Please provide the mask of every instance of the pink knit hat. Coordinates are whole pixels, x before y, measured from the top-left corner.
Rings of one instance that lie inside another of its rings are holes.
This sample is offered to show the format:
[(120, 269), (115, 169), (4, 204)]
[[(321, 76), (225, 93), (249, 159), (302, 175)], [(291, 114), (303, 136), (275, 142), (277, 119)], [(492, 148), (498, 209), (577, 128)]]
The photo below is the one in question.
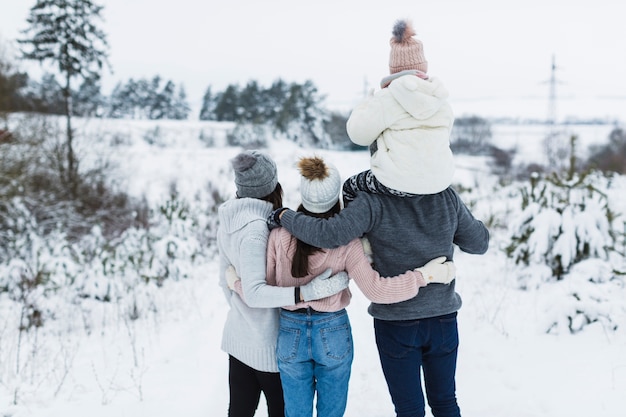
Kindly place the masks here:
[(428, 63), (424, 55), (422, 42), (414, 38), (415, 32), (410, 21), (406, 20), (398, 20), (394, 25), (392, 32), (393, 36), (390, 41), (391, 48), (389, 62), (389, 67), (391, 75), (405, 70), (418, 70), (427, 73), (428, 67)]

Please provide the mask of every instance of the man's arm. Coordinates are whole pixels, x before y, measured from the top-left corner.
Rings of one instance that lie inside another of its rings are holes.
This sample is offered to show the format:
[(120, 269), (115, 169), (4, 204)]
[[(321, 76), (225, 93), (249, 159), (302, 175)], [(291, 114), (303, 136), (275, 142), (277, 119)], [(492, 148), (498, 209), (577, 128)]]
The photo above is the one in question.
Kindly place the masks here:
[(475, 218), (457, 194), (458, 205), (457, 209), (458, 225), (453, 242), (464, 252), (472, 254), (483, 254), (488, 250), (490, 236), (488, 230), (483, 223)]
[(280, 224), (297, 238), (313, 246), (324, 248), (334, 248), (345, 245), (354, 239), (360, 237), (372, 229), (376, 217), (382, 210), (374, 198), (366, 193), (359, 193), (354, 201), (338, 214), (328, 219), (319, 219), (289, 210), (284, 210), (280, 215)]

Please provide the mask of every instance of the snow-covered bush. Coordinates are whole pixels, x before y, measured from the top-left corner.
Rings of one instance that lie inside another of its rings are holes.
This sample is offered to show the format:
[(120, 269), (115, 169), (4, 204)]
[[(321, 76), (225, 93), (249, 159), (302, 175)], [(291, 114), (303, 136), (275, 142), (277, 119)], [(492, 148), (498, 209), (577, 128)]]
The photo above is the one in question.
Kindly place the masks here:
[[(35, 218), (24, 204), (17, 198), (8, 205), (2, 206), (7, 218), (2, 238), (2, 251), (0, 259), (0, 298), (3, 294), (23, 308), (23, 319), (19, 326), (23, 330), (42, 326), (47, 319), (54, 317), (53, 309), (46, 309), (47, 299), (52, 299), (62, 294), (63, 302), (78, 305), (84, 300), (121, 303), (130, 298), (134, 317), (143, 314), (135, 305), (137, 292), (144, 287), (160, 287), (166, 279), (177, 280), (188, 278), (195, 262), (201, 258), (208, 256), (203, 242), (215, 233), (215, 214), (207, 216), (198, 203), (193, 210), (187, 201), (173, 195), (152, 212), (149, 228), (129, 228), (118, 237), (113, 239), (105, 237), (100, 227), (96, 226), (78, 241), (71, 241), (60, 231), (43, 233)], [(139, 303), (145, 306), (150, 303), (144, 300)]]
[(597, 258), (608, 259), (609, 251), (614, 249), (616, 234), (612, 227), (612, 222), (615, 215), (610, 207), (606, 195), (600, 188), (609, 186), (610, 180), (599, 173), (577, 175), (564, 179), (555, 174), (544, 177), (534, 176), (530, 181), (530, 185), (522, 189), (522, 214), (510, 224), (511, 242), (506, 249), (507, 255), (515, 260), (516, 264), (530, 265), (540, 263), (549, 266), (551, 270), (551, 279), (561, 280), (574, 264), (588, 258)]
[(623, 284), (616, 271), (616, 239), (618, 234), (612, 225), (616, 216), (605, 191), (611, 187), (611, 177), (607, 177), (598, 172), (582, 173), (569, 172), (565, 175), (553, 174), (546, 176), (534, 175), (527, 186), (522, 188), (522, 213), (509, 224), (509, 243), (505, 249), (507, 256), (512, 259), (518, 268), (516, 272), (520, 289), (537, 290), (539, 294), (547, 292), (551, 295), (546, 301), (558, 314), (548, 316), (550, 322), (546, 324), (546, 329), (552, 331), (564, 327), (573, 332), (579, 331), (587, 324), (600, 321), (613, 329), (610, 306), (603, 302), (613, 286)]
[[(0, 316), (4, 320), (1, 328), (2, 346), (0, 350), (0, 382), (14, 394), (13, 402), (18, 403), (25, 395), (40, 396), (39, 386), (60, 388), (72, 365), (74, 344), (81, 333), (110, 332), (123, 323), (135, 353), (135, 323), (139, 318), (157, 317), (163, 305), (161, 292), (166, 280), (173, 281), (188, 278), (200, 262), (205, 262), (213, 253), (205, 247), (207, 239), (215, 234), (217, 205), (199, 201), (192, 205), (176, 194), (172, 195), (152, 211), (147, 228), (129, 228), (116, 238), (107, 237), (98, 225), (78, 240), (70, 239), (59, 229), (43, 233), (35, 217), (18, 197), (0, 206), (5, 221), (0, 255)], [(209, 199), (219, 200), (219, 193), (212, 192)], [(137, 353), (135, 357), (135, 367), (141, 361)]]
[(247, 149), (263, 148), (267, 148), (267, 141), (271, 134), (269, 124), (242, 123), (238, 123), (233, 130), (233, 131), (227, 134), (227, 142), (229, 146), (240, 146)]

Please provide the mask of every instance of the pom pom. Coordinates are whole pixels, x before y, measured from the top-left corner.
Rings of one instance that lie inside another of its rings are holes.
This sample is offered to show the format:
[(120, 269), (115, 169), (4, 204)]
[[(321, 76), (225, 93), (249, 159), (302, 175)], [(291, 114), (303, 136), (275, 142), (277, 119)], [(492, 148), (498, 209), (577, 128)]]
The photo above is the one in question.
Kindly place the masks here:
[(253, 155), (248, 153), (241, 153), (234, 157), (231, 162), (232, 166), (235, 171), (242, 172), (247, 170), (254, 166), (258, 159)]
[(411, 37), (416, 34), (414, 30), (410, 21), (406, 20), (398, 20), (394, 25), (392, 32), (394, 41), (397, 43), (404, 43), (411, 39)]
[(312, 157), (308, 158), (302, 158), (299, 160), (298, 167), (302, 176), (309, 180), (323, 180), (329, 176), (329, 171), (327, 166), (321, 158), (317, 157)]

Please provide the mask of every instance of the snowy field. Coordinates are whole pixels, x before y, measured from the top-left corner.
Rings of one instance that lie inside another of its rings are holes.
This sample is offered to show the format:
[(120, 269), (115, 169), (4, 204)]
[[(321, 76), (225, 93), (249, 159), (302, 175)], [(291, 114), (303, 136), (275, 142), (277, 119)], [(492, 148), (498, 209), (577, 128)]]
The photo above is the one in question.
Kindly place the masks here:
[[(0, 300), (0, 417), (115, 417), (225, 416), (228, 405), (227, 356), (219, 347), (227, 305), (217, 283), (217, 258), (209, 257), (192, 265), (187, 280), (165, 281), (163, 288), (139, 299), (151, 301), (150, 313), (132, 321), (122, 318), (121, 307), (94, 303), (80, 309), (66, 306), (59, 310), (48, 329), (18, 337), (15, 327), (16, 312)], [(480, 256), (456, 252), (457, 288), (464, 302), (458, 316), (461, 341), (457, 374), (457, 393), (463, 416), (536, 417), (626, 417), (626, 290), (622, 279), (616, 280), (610, 292), (602, 294), (612, 313), (617, 330), (611, 330), (601, 322), (591, 324), (575, 335), (567, 332), (546, 333), (546, 325), (559, 310), (560, 294), (545, 287), (526, 291), (519, 290), (514, 265), (503, 253), (508, 231), (505, 226), (513, 222), (520, 211), (519, 197), (512, 192), (507, 199), (497, 190), (497, 182), (482, 159), (458, 156), (455, 183), (474, 188), (465, 198), (479, 219), (496, 218), (488, 253)], [(190, 201), (203, 201), (209, 183), (223, 195), (232, 197), (234, 188), (228, 162), (240, 149), (225, 147), (224, 132), (228, 125), (205, 122), (165, 122), (92, 120), (82, 126), (85, 131), (101, 133), (99, 143), (81, 144), (82, 151), (117, 162), (118, 182), (135, 195), (145, 195), (151, 205), (164, 200), (173, 182), (180, 193)], [(395, 415), (377, 357), (371, 320), (366, 311), (368, 302), (353, 285), (353, 301), (348, 308), (355, 338), (355, 355), (346, 417), (389, 417)], [(298, 178), (294, 165), (299, 156), (318, 154), (334, 162), (344, 178), (368, 167), (368, 153), (304, 149), (282, 140), (270, 143), (268, 151), (276, 160), (288, 207), (298, 204)], [(515, 164), (524, 161), (542, 163), (542, 126), (494, 126), (494, 143), (503, 148), (518, 148)], [(611, 126), (570, 127), (580, 135), (580, 148), (606, 139)], [(626, 209), (626, 178), (619, 177), (610, 192), (610, 201), (624, 213)], [(159, 141), (149, 144), (144, 139), (152, 133)], [(200, 138), (213, 140), (214, 147), (207, 147)], [(267, 416), (262, 403), (257, 416)]]

